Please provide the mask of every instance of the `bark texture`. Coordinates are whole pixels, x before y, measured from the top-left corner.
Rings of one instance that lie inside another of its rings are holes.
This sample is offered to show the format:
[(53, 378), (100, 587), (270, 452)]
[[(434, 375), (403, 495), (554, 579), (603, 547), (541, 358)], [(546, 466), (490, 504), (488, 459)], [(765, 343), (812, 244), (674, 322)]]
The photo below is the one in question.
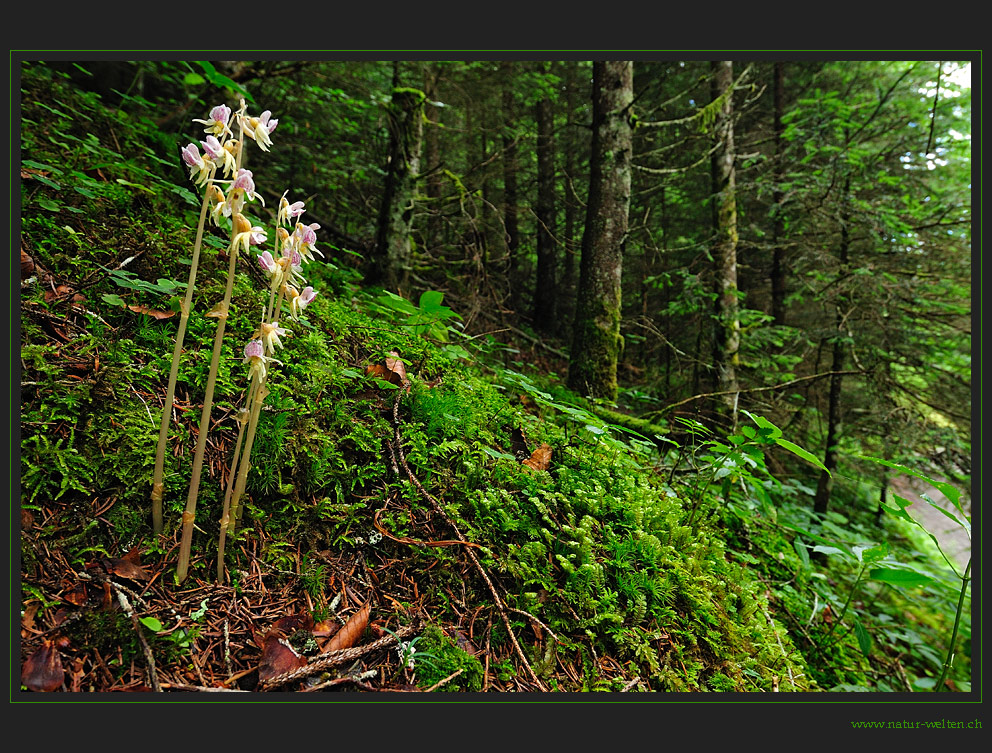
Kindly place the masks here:
[(771, 275), (772, 313), (775, 326), (785, 325), (786, 309), (785, 301), (786, 291), (786, 257), (784, 245), (784, 226), (783, 207), (784, 195), (780, 186), (783, 181), (784, 159), (784, 149), (782, 117), (784, 113), (784, 64), (776, 61), (774, 68), (773, 98), (774, 104), (773, 124), (777, 164), (775, 169), (776, 179), (776, 186), (773, 192), (773, 259)]
[(713, 196), (715, 232), (714, 257), (715, 305), (715, 334), (714, 338), (715, 392), (728, 393), (721, 396), (723, 412), (735, 423), (736, 417), (738, 381), (736, 372), (739, 363), (740, 331), (737, 274), (737, 246), (738, 240), (736, 202), (734, 133), (733, 128), (733, 74), (731, 61), (713, 61), (712, 66), (712, 90), (714, 103), (719, 103), (714, 122), (715, 151), (712, 158)]
[(590, 185), (585, 229), (582, 244), (573, 341), (568, 374), (569, 386), (580, 393), (613, 401), (617, 394), (617, 365), (622, 343), (620, 332), (621, 310), (621, 283), (623, 248), (627, 236), (631, 178), (632, 136), (630, 109), (633, 99), (632, 81), (633, 63), (629, 61), (596, 61), (593, 66), (593, 131), (590, 164)]
[[(822, 514), (827, 512), (833, 484), (832, 472), (836, 469), (838, 456), (837, 447), (841, 434), (842, 415), (841, 410), (842, 383), (843, 377), (838, 373), (834, 373), (830, 378), (827, 414), (827, 435), (823, 463), (828, 472), (821, 470), (814, 501), (814, 511)], [(843, 308), (843, 298), (836, 305), (834, 342), (832, 348), (832, 371), (839, 372), (845, 369), (845, 341), (847, 337)], [(840, 217), (841, 231), (839, 255), (841, 274), (847, 269), (849, 261), (849, 215), (845, 208)], [(850, 188), (850, 179), (846, 178), (844, 186), (844, 199), (848, 199)]]
[[(509, 83), (504, 89), (502, 95), (502, 105), (504, 121), (502, 135), (503, 157), (504, 194), (503, 207), (511, 306), (515, 309), (519, 309), (520, 295), (519, 226), (518, 219), (518, 158), (517, 139), (514, 126), (515, 118), (514, 93)], [(504, 63), (503, 70), (509, 81), (511, 67), (510, 63)]]
[(367, 281), (372, 284), (379, 284), (398, 292), (405, 288), (408, 280), (411, 249), (411, 228), (414, 203), (415, 183), (419, 173), (423, 135), (424, 93), (416, 89), (395, 88), (387, 112), (390, 135), (390, 155), (385, 188), (378, 221), (375, 251)]
[(537, 229), (537, 261), (533, 313), (533, 323), (536, 330), (552, 333), (556, 327), (556, 301), (558, 294), (556, 281), (555, 200), (554, 144), (553, 135), (553, 111), (551, 103), (546, 97), (536, 103), (538, 190), (536, 209)]

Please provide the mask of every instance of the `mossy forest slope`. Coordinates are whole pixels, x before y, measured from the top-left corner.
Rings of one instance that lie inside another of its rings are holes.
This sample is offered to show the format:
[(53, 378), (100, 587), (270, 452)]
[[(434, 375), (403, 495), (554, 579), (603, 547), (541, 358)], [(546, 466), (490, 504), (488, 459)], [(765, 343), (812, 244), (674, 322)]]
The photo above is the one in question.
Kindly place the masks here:
[[(821, 518), (811, 511), (812, 458), (763, 416), (741, 414), (738, 432), (727, 438), (693, 422), (641, 423), (565, 389), (561, 354), (517, 329), (478, 318), (467, 328), (457, 299), (436, 282), (408, 300), (363, 284), (357, 249), (320, 238), (325, 257), (305, 267), (317, 295), (286, 335), (269, 372), (238, 529), (227, 539), (222, 579), (216, 578), (220, 520), (250, 376), (243, 352), (270, 294), (254, 252), (241, 251), (215, 386), (186, 581), (176, 579), (177, 554), (216, 322), (209, 312), (223, 296), (230, 250), (226, 231), (208, 226), (181, 360), (165, 459), (163, 533), (152, 532), (150, 493), (158, 432), (201, 201), (178, 153), (196, 126), (164, 132), (152, 104), (132, 95), (111, 104), (47, 64), (21, 67), (19, 425), (21, 670), (24, 689), (66, 691), (575, 692), (700, 692), (931, 691), (945, 664), (960, 585), (927, 536), (903, 517), (875, 510), (873, 491), (853, 481), (842, 488), (850, 503)], [(942, 690), (967, 690), (970, 678), (969, 597)], [(881, 571), (917, 574), (914, 580), (868, 578)], [(272, 215), (283, 187), (264, 197)], [(207, 117), (195, 102), (184, 120)]]

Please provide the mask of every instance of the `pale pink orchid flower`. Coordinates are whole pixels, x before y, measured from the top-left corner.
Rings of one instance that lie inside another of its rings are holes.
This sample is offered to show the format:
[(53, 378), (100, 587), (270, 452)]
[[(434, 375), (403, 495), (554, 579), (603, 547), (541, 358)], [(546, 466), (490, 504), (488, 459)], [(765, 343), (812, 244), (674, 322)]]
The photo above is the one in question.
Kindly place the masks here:
[(323, 253), (314, 245), (316, 241), (316, 230), (320, 229), (319, 223), (312, 223), (308, 225), (297, 223), (294, 233), (298, 242), (297, 246), (304, 259), (309, 262), (314, 260), (313, 251), (323, 257)]
[(245, 130), (246, 135), (255, 140), (256, 142), (263, 151), (268, 151), (268, 147), (273, 144), (269, 136), (275, 129), (279, 120), (271, 118), (271, 111), (266, 110), (259, 117), (248, 117)]
[(196, 119), (192, 121), (206, 125), (205, 131), (218, 137), (225, 135), (223, 134), (234, 135), (228, 125), (232, 112), (231, 108), (224, 104), (214, 106), (210, 112), (210, 120)]
[(253, 339), (244, 347), (244, 362), (250, 363), (250, 375), (258, 380), (259, 384), (264, 381), (267, 373), (266, 366), (268, 362), (281, 363), (281, 362), (265, 355), (265, 348), (261, 339)]
[(305, 204), (301, 201), (297, 201), (290, 204), (285, 194), (281, 197), (277, 220), (278, 224), (290, 224), (305, 212)]
[(255, 193), (255, 186), (252, 171), (241, 168), (233, 181), (232, 188), (237, 189), (243, 189), (245, 192), (249, 201), (254, 201), (257, 197), (264, 207), (264, 201), (261, 196)]
[(258, 257), (259, 263), (266, 272), (271, 276), (276, 275), (280, 270), (274, 259), (269, 251), (265, 251)]
[(276, 347), (280, 348), (284, 347), (279, 336), (286, 336), (292, 333), (288, 330), (279, 326), (277, 321), (273, 322), (263, 322), (256, 336), (260, 337), (265, 346), (265, 349), (268, 354), (274, 354)]
[(290, 315), (294, 320), (298, 320), (301, 313), (316, 296), (316, 293), (311, 286), (307, 286), (301, 292), (291, 285), (285, 285), (282, 290), (288, 300), (290, 308)]
[(231, 244), (231, 251), (234, 252), (240, 247), (247, 253), (250, 245), (256, 245), (253, 241), (261, 236), (264, 242), (264, 233), (262, 228), (257, 226), (253, 227), (249, 221), (241, 213), (234, 213), (232, 220), (233, 231), (234, 235)]
[(210, 177), (215, 164), (212, 161), (204, 158), (199, 154), (199, 150), (195, 144), (191, 143), (182, 149), (181, 153), (183, 160), (190, 170), (190, 177), (196, 185), (203, 185)]

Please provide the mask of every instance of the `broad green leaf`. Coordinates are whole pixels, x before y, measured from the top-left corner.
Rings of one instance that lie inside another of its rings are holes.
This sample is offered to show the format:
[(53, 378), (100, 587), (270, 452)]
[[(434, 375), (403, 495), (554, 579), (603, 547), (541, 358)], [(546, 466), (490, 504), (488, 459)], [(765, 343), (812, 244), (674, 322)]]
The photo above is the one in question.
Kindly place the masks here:
[(815, 541), (817, 541), (827, 546), (832, 546), (842, 542), (832, 542), (820, 536), (800, 527), (787, 523), (783, 523), (782, 525), (787, 528), (795, 531)]
[(159, 632), (163, 630), (163, 626), (159, 620), (154, 617), (142, 617), (144, 618), (139, 618), (142, 623), (151, 630), (155, 632)]
[(419, 301), (419, 306), (422, 310), (427, 311), (440, 307), (443, 297), (443, 292), (432, 290), (428, 290), (421, 294)]
[(483, 451), (490, 456), (497, 459), (503, 459), (507, 460), (516, 461), (516, 459), (513, 455), (506, 453), (500, 452), (487, 447), (482, 447)]
[(931, 478), (915, 470), (894, 462), (879, 458), (870, 456), (859, 456), (863, 459), (871, 461), (900, 471), (904, 473), (918, 478), (927, 482), (942, 492), (963, 515), (964, 513), (960, 501), (961, 492), (954, 485), (945, 482), (941, 482)]
[(791, 442), (781, 438), (776, 438), (776, 443), (786, 449), (801, 457), (817, 467), (831, 475), (828, 469), (824, 466), (820, 460), (806, 450)]
[(154, 194), (153, 190), (144, 185), (136, 183), (120, 178), (116, 179), (117, 184), (118, 183), (125, 186), (134, 188), (150, 193)]
[(870, 564), (877, 562), (884, 558), (888, 553), (888, 546), (884, 543), (880, 545), (860, 545), (852, 547), (852, 550), (859, 562)]
[(966, 520), (961, 520), (931, 499), (927, 494), (920, 494), (921, 498), (929, 504), (935, 509), (966, 530), (970, 536), (971, 526)]
[(63, 171), (53, 166), (31, 160), (22, 160), (21, 163), (22, 166), (51, 172), (57, 175), (61, 175)]
[(836, 554), (840, 554), (845, 556), (849, 556), (849, 553), (836, 547), (823, 545), (817, 545), (813, 547), (813, 551), (829, 555)]
[(208, 61), (195, 61), (203, 70), (206, 78), (213, 85), (227, 88), (241, 95), (246, 100), (254, 104), (254, 100), (250, 93), (240, 84), (226, 76), (217, 72), (216, 68)]
[(860, 649), (865, 656), (869, 655), (872, 645), (872, 640), (870, 634), (864, 627), (860, 621), (855, 621), (854, 630)]
[(802, 539), (797, 537), (794, 541), (794, 547), (801, 560), (804, 570), (810, 568), (811, 564), (807, 548)]
[(869, 574), (870, 579), (890, 584), (891, 585), (911, 588), (926, 585), (935, 585), (936, 581), (924, 574), (911, 570), (884, 568), (878, 568), (870, 570)]
[(897, 495), (893, 495), (895, 498), (897, 507), (893, 507), (888, 504), (882, 504), (883, 509), (895, 516), (908, 521), (919, 526), (917, 522), (906, 510), (912, 503), (904, 498)]
[(767, 433), (770, 438), (776, 439), (782, 436), (782, 430), (763, 417), (758, 415), (753, 414), (746, 410), (740, 411), (750, 418), (762, 429)]

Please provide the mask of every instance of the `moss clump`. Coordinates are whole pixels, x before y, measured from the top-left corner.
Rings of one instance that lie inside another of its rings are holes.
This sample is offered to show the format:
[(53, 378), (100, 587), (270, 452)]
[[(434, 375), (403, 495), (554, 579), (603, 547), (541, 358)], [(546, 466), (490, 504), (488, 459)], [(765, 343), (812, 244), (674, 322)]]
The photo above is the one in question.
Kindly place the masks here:
[(427, 659), (417, 663), (417, 684), (423, 688), (428, 688), (462, 669), (460, 674), (437, 690), (450, 692), (461, 691), (478, 692), (482, 689), (483, 667), (479, 660), (462, 649), (436, 625), (430, 625), (423, 630), (421, 639), (417, 645), (417, 651), (432, 655)]

